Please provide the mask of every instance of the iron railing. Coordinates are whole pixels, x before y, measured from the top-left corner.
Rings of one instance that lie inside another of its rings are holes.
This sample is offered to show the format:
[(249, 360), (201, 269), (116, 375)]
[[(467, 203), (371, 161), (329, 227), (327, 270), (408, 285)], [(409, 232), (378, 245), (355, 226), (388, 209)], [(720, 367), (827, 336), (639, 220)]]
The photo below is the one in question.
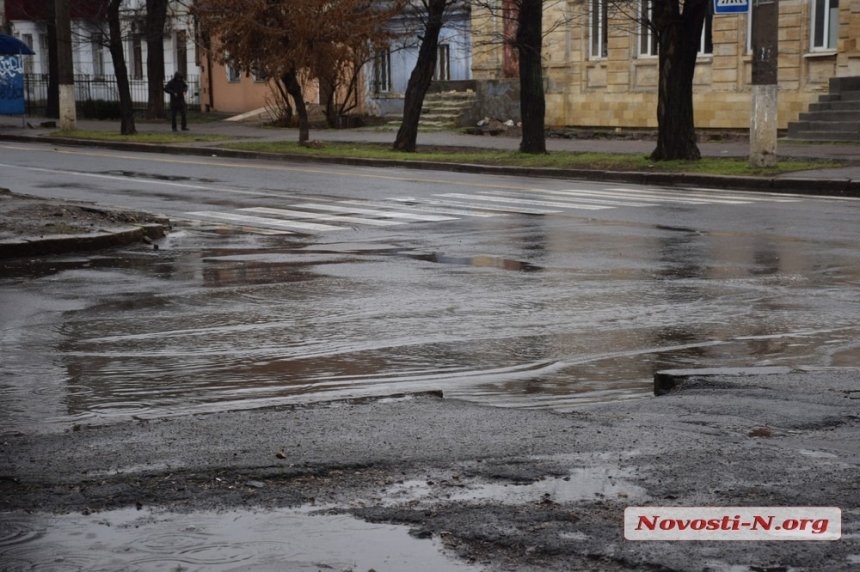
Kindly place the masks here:
[[(77, 74), (74, 75), (75, 99), (78, 104), (97, 102), (119, 103), (119, 95), (116, 78)], [(47, 74), (24, 74), (26, 114), (31, 115), (43, 115), (47, 106), (49, 78)], [(130, 84), (131, 97), (135, 110), (145, 110), (148, 103), (148, 82), (144, 79), (131, 79)], [(198, 76), (190, 76), (186, 80), (189, 86), (189, 90), (185, 100), (190, 108), (199, 107)], [(165, 103), (168, 96), (164, 93)]]

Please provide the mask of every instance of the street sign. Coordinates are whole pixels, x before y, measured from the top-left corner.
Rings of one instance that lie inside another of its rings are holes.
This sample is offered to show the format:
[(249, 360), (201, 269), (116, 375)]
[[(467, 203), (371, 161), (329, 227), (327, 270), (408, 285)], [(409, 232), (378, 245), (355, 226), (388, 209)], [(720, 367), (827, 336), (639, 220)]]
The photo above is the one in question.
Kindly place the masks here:
[(714, 0), (714, 15), (745, 13), (749, 11), (750, 7), (750, 0)]

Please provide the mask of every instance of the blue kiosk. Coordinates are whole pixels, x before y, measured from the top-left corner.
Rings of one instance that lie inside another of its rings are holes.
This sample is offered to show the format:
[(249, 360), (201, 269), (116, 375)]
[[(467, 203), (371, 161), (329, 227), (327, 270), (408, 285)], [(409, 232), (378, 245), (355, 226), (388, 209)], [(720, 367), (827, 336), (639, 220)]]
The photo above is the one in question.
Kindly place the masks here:
[(0, 115), (24, 115), (25, 111), (23, 56), (35, 54), (25, 43), (10, 35), (0, 34)]

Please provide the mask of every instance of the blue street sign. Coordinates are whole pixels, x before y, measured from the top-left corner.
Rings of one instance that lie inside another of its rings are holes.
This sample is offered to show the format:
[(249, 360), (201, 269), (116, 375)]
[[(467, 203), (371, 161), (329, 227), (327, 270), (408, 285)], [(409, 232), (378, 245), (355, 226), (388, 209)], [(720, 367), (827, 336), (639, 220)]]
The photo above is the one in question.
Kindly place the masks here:
[(728, 14), (745, 13), (749, 11), (750, 7), (750, 0), (714, 0), (714, 14), (718, 15), (723, 14)]

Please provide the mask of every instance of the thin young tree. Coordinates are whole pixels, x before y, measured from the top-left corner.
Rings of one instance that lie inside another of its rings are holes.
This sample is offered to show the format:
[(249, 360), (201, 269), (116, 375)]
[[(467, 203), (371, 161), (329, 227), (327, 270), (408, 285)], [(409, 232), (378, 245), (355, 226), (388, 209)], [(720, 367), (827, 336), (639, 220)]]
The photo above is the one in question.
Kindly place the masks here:
[(122, 135), (132, 135), (136, 133), (133, 105), (131, 96), (128, 72), (123, 49), (123, 36), (120, 18), (120, 6), (123, 0), (109, 0), (107, 6), (107, 16), (109, 32), (109, 51), (111, 55), (114, 67), (114, 72), (116, 76), (120, 102), (120, 129)]
[(399, 151), (416, 152), (419, 122), (425, 96), (431, 84), (437, 63), (439, 35), (444, 22), (445, 11), (454, 2), (450, 0), (421, 0), (421, 5), (423, 9), (424, 27), (416, 63), (408, 81), (404, 99), (404, 107), (402, 120), (393, 144), (393, 149)]
[(519, 79), (520, 97), (520, 113), (522, 128), (520, 151), (524, 153), (537, 154), (546, 152), (545, 120), (546, 108), (543, 75), (543, 61), (542, 48), (546, 36), (565, 26), (571, 25), (572, 20), (567, 17), (564, 10), (553, 10), (554, 17), (545, 25), (544, 14), (549, 9), (562, 3), (558, 0), (473, 0), (473, 6), (480, 8), (486, 15), (497, 20), (501, 25), (496, 27), (496, 33), (485, 33), (485, 37), (478, 41), (479, 45), (500, 46), (506, 55), (501, 72), (507, 77), (515, 76)]

